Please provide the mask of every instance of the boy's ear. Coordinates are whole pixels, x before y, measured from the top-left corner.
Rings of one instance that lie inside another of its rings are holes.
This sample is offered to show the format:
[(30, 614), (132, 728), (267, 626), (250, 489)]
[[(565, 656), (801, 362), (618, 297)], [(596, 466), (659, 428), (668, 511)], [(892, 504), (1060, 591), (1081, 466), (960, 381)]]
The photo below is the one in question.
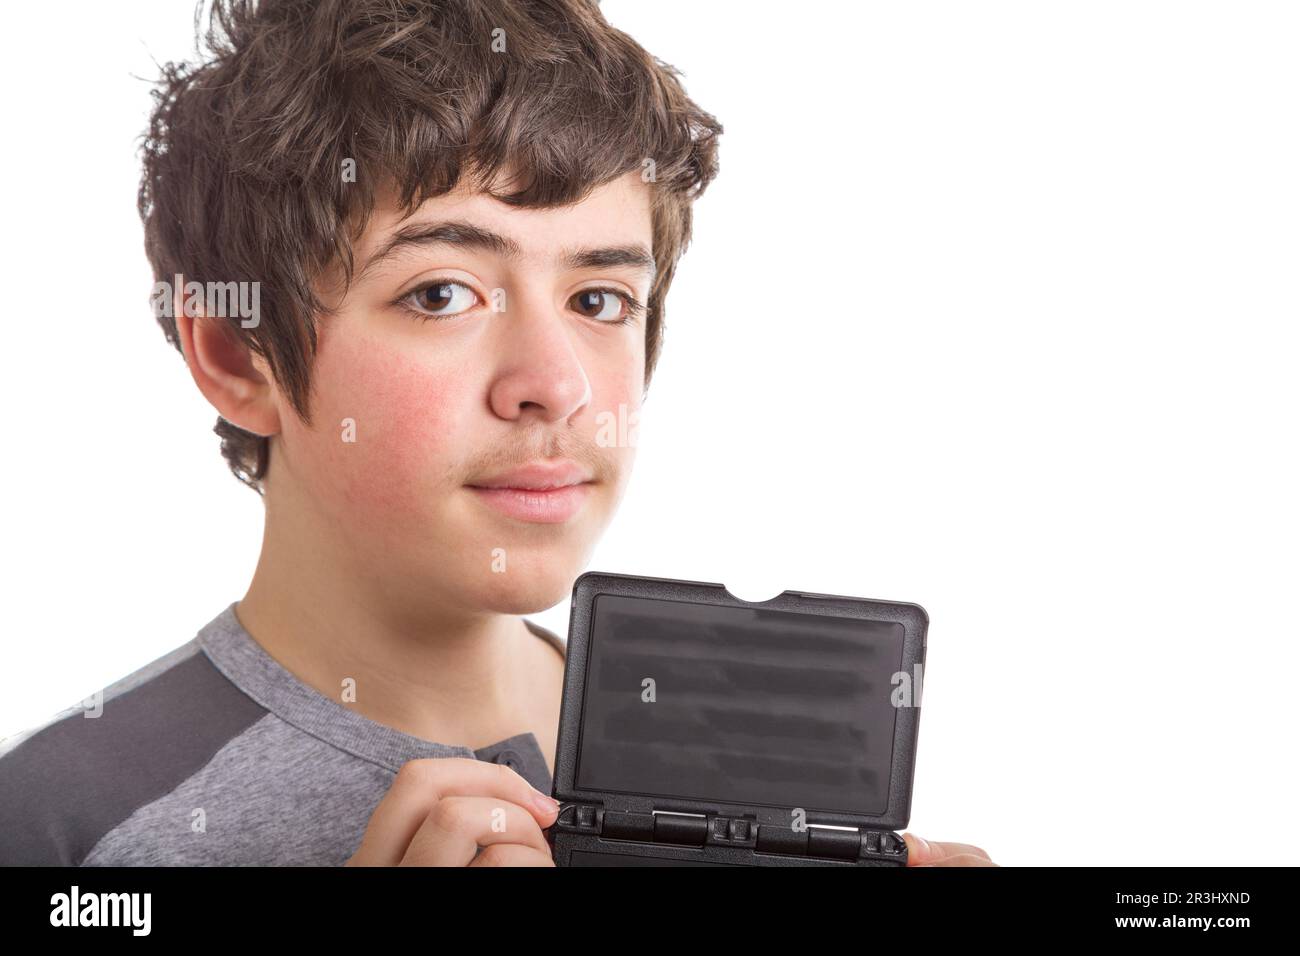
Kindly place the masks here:
[(243, 343), (229, 326), (230, 319), (206, 316), (192, 305), (186, 310), (182, 283), (174, 293), (173, 309), (178, 335), (187, 365), (198, 388), (223, 419), (251, 433), (267, 437), (280, 432), (279, 412), (275, 392), (266, 363)]

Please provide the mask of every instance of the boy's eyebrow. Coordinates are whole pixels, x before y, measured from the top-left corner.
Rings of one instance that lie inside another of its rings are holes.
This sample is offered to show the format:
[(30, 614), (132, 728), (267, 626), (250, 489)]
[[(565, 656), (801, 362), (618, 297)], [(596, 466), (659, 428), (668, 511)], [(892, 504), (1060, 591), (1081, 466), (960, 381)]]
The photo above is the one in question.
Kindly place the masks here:
[[(456, 221), (415, 223), (397, 230), (367, 262), (357, 277), (358, 283), (369, 272), (404, 248), (444, 244), (487, 251), (508, 259), (519, 259), (523, 252), (513, 239), (470, 222)], [(571, 249), (560, 256), (562, 267), (573, 269), (612, 266), (632, 266), (647, 272), (653, 282), (658, 267), (651, 252), (642, 243), (607, 247)]]

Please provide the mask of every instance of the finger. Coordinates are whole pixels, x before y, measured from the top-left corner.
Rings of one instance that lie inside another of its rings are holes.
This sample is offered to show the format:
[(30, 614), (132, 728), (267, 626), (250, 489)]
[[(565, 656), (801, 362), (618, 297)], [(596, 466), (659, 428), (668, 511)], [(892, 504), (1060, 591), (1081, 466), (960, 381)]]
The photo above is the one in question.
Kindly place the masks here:
[[(535, 816), (540, 826), (549, 826), (558, 815), (554, 802), (531, 786), (517, 772), (505, 765), (467, 758), (429, 758), (409, 761), (400, 768), (388, 791), (372, 813), (360, 845), (347, 864), (357, 866), (395, 866), (401, 860), (414, 835), (443, 796), (475, 795), (496, 797), (529, 809)], [(535, 802), (539, 796), (548, 808)]]
[(549, 852), (549, 847), (535, 818), (528, 810), (510, 802), (493, 797), (465, 796), (447, 796), (441, 798), (414, 836), (399, 865), (406, 866), (466, 866), (473, 862), (480, 848), (502, 843), (519, 844), (539, 852)]
[(908, 847), (908, 866), (916, 866), (934, 864), (948, 857), (956, 855), (977, 855), (989, 860), (989, 856), (983, 849), (969, 844), (950, 842), (928, 841), (914, 834), (904, 832), (903, 837)]
[(473, 867), (554, 867), (555, 863), (549, 848), (544, 853), (532, 847), (509, 843), (498, 843), (483, 848), (469, 865)]

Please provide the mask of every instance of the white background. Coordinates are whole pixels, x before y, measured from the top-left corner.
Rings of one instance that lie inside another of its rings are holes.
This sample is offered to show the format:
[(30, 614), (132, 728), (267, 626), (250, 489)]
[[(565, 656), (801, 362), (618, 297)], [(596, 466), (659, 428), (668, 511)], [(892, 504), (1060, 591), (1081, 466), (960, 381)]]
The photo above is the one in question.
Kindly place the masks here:
[[(1300, 11), (1285, 2), (700, 3), (696, 0), (605, 0), (607, 17), (683, 73), (688, 93), (722, 121), (721, 174), (696, 208), (696, 236), (669, 297), (667, 344), (640, 426), (638, 473), (590, 568), (725, 583), (744, 598), (762, 599), (788, 588), (918, 602), (932, 617), (911, 830), (929, 838), (977, 843), (1002, 864), (1294, 863), (1297, 840), (1294, 683), (1297, 675), (1297, 304), (1300, 297)], [(5, 222), (3, 685), (0, 736), (27, 728), (184, 642), (247, 587), (260, 545), (261, 501), (226, 472), (208, 407), (154, 321), (135, 201), (138, 137), (145, 125), (152, 62), (187, 57), (193, 46), (188, 2), (70, 3), (57, 24), (39, 4), (8, 9), (0, 48)], [(565, 634), (568, 602), (534, 618)]]

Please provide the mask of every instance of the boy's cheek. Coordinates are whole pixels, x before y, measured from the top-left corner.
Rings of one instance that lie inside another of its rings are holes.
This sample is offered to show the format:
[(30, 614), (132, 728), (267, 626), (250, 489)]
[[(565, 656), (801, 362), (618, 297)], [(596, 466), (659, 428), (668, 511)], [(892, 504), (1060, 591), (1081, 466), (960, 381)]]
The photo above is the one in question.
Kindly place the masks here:
[(586, 427), (590, 441), (621, 462), (625, 468), (634, 454), (633, 449), (638, 439), (642, 407), (643, 375), (640, 366), (608, 370), (608, 374), (592, 381), (593, 399)]
[(457, 467), (471, 450), (457, 447), (464, 383), (463, 372), (459, 375), (404, 355), (372, 349), (353, 350), (346, 361), (326, 363), (318, 380), (318, 416), (309, 442), (318, 461), (316, 487), (369, 521), (400, 520), (408, 515), (428, 514), (445, 491), (440, 485), (459, 482)]

